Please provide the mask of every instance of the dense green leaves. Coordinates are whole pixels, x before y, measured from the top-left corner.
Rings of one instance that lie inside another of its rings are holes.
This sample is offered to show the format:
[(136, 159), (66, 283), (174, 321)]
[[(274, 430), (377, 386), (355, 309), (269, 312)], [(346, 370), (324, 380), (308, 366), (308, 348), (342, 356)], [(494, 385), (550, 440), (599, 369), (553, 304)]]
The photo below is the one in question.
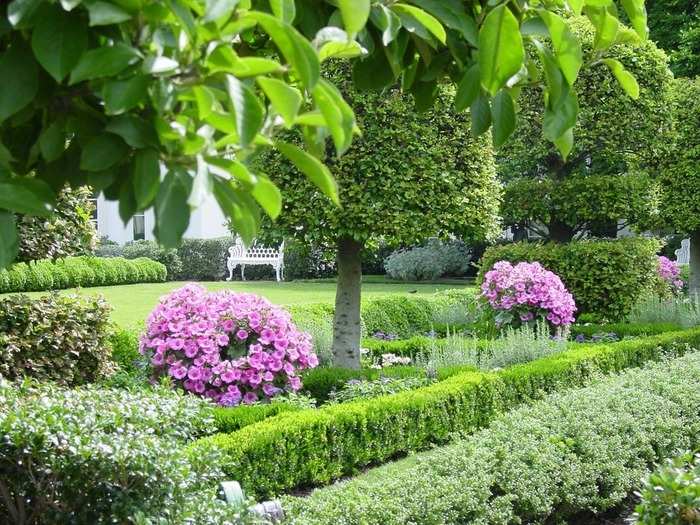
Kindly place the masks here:
[(524, 57), (523, 43), (518, 21), (509, 9), (504, 5), (500, 5), (488, 14), (479, 32), (480, 66), (481, 83), (486, 90), (493, 95), (514, 75), (519, 71), (523, 63)]
[(0, 268), (4, 268), (14, 261), (18, 251), (18, 240), (14, 214), (4, 210), (0, 210)]
[(57, 6), (47, 6), (43, 10), (33, 33), (31, 42), (33, 51), (37, 60), (42, 66), (57, 82), (61, 82), (70, 72), (77, 63), (81, 55), (87, 47), (87, 29), (84, 23), (80, 18), (72, 16)]
[(150, 78), (144, 75), (136, 75), (132, 77), (124, 80), (113, 80), (105, 83), (103, 89), (102, 95), (105, 103), (106, 113), (114, 115), (123, 113), (141, 104), (146, 97)]
[(38, 90), (38, 73), (36, 63), (29, 48), (22, 44), (14, 44), (0, 56), (0, 77), (2, 81), (2, 89), (0, 89), (0, 123), (23, 108), (32, 101)]
[(118, 43), (112, 46), (109, 46), (92, 49), (84, 53), (71, 73), (70, 80), (70, 84), (75, 84), (82, 81), (112, 76), (122, 71), (127, 67), (137, 62), (140, 58), (140, 53), (132, 47), (121, 43)]

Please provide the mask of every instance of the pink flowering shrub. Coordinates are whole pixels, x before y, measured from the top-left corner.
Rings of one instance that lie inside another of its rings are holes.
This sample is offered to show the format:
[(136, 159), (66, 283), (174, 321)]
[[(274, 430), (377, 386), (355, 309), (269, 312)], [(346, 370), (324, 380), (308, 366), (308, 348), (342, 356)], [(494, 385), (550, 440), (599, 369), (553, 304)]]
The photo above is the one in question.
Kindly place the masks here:
[(259, 400), (273, 397), (284, 390), (298, 391), (302, 385), (298, 371), (318, 366), (318, 358), (312, 350), (311, 336), (298, 330), (285, 310), (256, 295), (226, 291), (209, 292), (197, 285), (189, 284), (162, 298), (147, 320), (147, 328), (140, 341), (140, 351), (149, 357), (156, 377), (166, 375), (189, 392), (205, 396), (224, 406), (253, 403)]
[(667, 289), (670, 289), (672, 293), (678, 293), (682, 291), (685, 283), (680, 276), (681, 271), (678, 263), (664, 256), (659, 256), (657, 269), (658, 275), (663, 282), (667, 285)]
[(493, 311), (497, 326), (501, 327), (507, 325), (517, 326), (542, 319), (547, 321), (553, 328), (566, 327), (574, 322), (576, 307), (572, 294), (567, 290), (559, 277), (536, 262), (532, 263), (523, 262), (513, 265), (506, 261), (500, 261), (495, 263), (492, 269), (486, 273), (481, 288), (481, 295)]

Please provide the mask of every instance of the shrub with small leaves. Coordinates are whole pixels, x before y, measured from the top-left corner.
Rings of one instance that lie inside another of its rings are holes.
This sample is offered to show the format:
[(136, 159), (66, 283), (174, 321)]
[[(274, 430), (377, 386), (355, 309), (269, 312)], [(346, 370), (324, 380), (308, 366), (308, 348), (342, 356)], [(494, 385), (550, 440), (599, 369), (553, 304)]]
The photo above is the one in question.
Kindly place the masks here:
[(113, 368), (108, 345), (109, 306), (102, 298), (54, 294), (32, 299), (25, 295), (13, 295), (0, 300), (0, 375), (12, 379), (27, 376), (43, 380), (50, 380), (69, 385), (76, 385), (94, 381), (110, 374)]
[(396, 393), (411, 390), (425, 386), (432, 381), (425, 376), (421, 377), (406, 377), (405, 378), (383, 377), (372, 381), (354, 379), (349, 381), (338, 390), (331, 392), (330, 397), (330, 402), (335, 403), (340, 403), (362, 399), (367, 399)]

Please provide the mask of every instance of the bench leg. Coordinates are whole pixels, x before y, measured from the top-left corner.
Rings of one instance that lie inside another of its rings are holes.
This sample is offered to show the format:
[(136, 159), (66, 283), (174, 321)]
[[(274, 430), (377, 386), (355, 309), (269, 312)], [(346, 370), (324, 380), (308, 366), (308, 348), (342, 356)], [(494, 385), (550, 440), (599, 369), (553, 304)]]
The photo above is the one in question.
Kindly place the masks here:
[(228, 267), (229, 272), (229, 276), (226, 279), (226, 281), (231, 281), (232, 279), (233, 271), (235, 268), (235, 266), (231, 264), (229, 264)]
[(241, 277), (242, 281), (245, 281), (245, 265), (242, 264), (241, 267)]

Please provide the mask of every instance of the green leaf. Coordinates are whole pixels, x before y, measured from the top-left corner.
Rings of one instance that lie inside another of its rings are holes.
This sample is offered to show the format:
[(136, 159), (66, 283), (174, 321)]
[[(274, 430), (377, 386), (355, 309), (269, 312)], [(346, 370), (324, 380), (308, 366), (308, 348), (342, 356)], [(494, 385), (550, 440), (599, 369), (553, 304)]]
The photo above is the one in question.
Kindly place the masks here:
[(455, 99), (455, 108), (457, 112), (460, 112), (471, 106), (481, 91), (479, 65), (475, 64), (466, 71), (459, 83)]
[(0, 209), (9, 210), (17, 213), (30, 215), (47, 216), (52, 213), (55, 202), (55, 196), (53, 192), (46, 182), (35, 178), (24, 177), (0, 178)]
[(353, 65), (352, 76), (355, 87), (359, 90), (379, 90), (392, 84), (396, 79), (390, 65), (387, 60), (385, 53), (381, 52), (370, 53), (366, 58), (352, 61)]
[(359, 32), (363, 29), (370, 15), (370, 0), (338, 0), (338, 5), (342, 18), (345, 29), (351, 40)]
[(82, 149), (80, 163), (80, 168), (85, 171), (103, 171), (113, 166), (125, 158), (128, 152), (128, 147), (120, 137), (109, 133), (103, 133), (90, 140)]
[(323, 115), (332, 137), (338, 155), (341, 155), (350, 147), (355, 129), (355, 118), (351, 108), (344, 100), (342, 96), (335, 86), (322, 78), (312, 91), (312, 95), (315, 103)]
[(70, 11), (82, 3), (82, 0), (60, 0), (61, 5), (65, 11)]
[(143, 72), (149, 74), (161, 74), (173, 72), (177, 70), (180, 64), (176, 60), (163, 56), (149, 56), (144, 60), (142, 68)]
[(282, 194), (278, 187), (266, 177), (261, 175), (262, 176), (258, 176), (256, 185), (252, 189), (251, 193), (254, 198), (267, 214), (269, 216), (273, 219), (277, 218), (281, 212), (282, 206)]
[(476, 137), (486, 132), (489, 128), (491, 124), (491, 111), (488, 96), (481, 91), (470, 107), (471, 121), (471, 128), (472, 132)]
[(196, 39), (197, 28), (195, 20), (189, 7), (178, 0), (165, 0), (169, 8), (181, 25), (188, 37), (192, 40)]
[(15, 43), (0, 56), (0, 79), (2, 79), (2, 86), (0, 90), (0, 123), (7, 118), (21, 110), (33, 100), (38, 90), (38, 68), (29, 48), (22, 44)]
[(323, 61), (330, 58), (342, 58), (344, 59), (357, 57), (366, 54), (366, 50), (356, 41), (351, 41), (349, 42), (328, 42), (323, 45), (319, 51), (319, 59)]
[(210, 89), (205, 86), (194, 86), (193, 89), (198, 110), (198, 115), (201, 120), (205, 119), (215, 110), (216, 100), (214, 93)]
[(148, 208), (157, 196), (160, 182), (160, 172), (159, 155), (156, 150), (149, 148), (137, 151), (134, 158), (132, 182), (137, 208), (142, 210)]
[(270, 59), (255, 57), (246, 57), (238, 58), (237, 59), (228, 72), (239, 78), (246, 78), (261, 75), (265, 75), (273, 73), (279, 73), (284, 72), (284, 67), (277, 61)]
[(377, 4), (371, 8), (370, 17), (372, 22), (382, 33), (382, 41), (385, 47), (389, 45), (396, 37), (401, 27), (401, 20), (398, 15), (382, 4)]
[(317, 54), (309, 42), (295, 29), (290, 25), (268, 14), (259, 12), (250, 12), (245, 16), (256, 21), (271, 38), (307, 89), (312, 89), (320, 77), (320, 65)]
[(621, 3), (629, 19), (634, 30), (642, 39), (646, 39), (648, 35), (647, 18), (644, 0), (620, 0)]
[(10, 164), (14, 159), (10, 151), (0, 142), (0, 167), (3, 167), (9, 170), (10, 168)]
[(10, 2), (7, 8), (7, 18), (12, 25), (17, 28), (26, 26), (35, 13), (38, 7), (42, 4), (43, 0), (15, 0)]
[(105, 129), (105, 131), (118, 135), (131, 147), (135, 148), (158, 147), (158, 142), (157, 135), (152, 125), (141, 118), (134, 115), (122, 115), (109, 121)]
[(246, 245), (251, 244), (254, 239), (257, 232), (259, 221), (259, 215), (255, 207), (255, 203), (250, 196), (243, 192), (234, 188), (231, 182), (215, 178), (214, 181), (214, 194), (216, 199), (225, 215), (229, 218), (235, 230), (241, 237)]
[(122, 43), (118, 43), (112, 46), (105, 46), (90, 50), (84, 53), (71, 73), (69, 83), (74, 84), (86, 80), (113, 76), (119, 73), (129, 66), (138, 62), (141, 58), (139, 52), (135, 49)]
[(39, 138), (39, 147), (42, 155), (47, 162), (51, 162), (59, 158), (63, 154), (66, 144), (65, 122), (62, 120), (55, 120), (43, 131)]
[(515, 109), (514, 102), (509, 92), (505, 90), (500, 90), (494, 98), (492, 106), (492, 121), (493, 119), (492, 133), (494, 146), (498, 148), (505, 143), (508, 138), (513, 132), (515, 128)]
[(192, 188), (188, 200), (188, 204), (191, 209), (195, 209), (202, 205), (206, 200), (208, 196), (212, 194), (213, 186), (213, 180), (211, 176), (206, 163), (201, 155), (196, 156), (197, 168), (193, 180)]
[(206, 5), (204, 18), (204, 22), (212, 22), (224, 18), (228, 18), (232, 13), (239, 1), (240, 0), (206, 0)]
[(37, 60), (44, 69), (59, 83), (67, 76), (77, 63), (80, 57), (87, 47), (87, 29), (81, 17), (71, 15), (56, 6), (46, 5), (32, 33), (32, 49)]
[(578, 113), (578, 102), (575, 92), (567, 85), (564, 83), (561, 94), (554, 98), (550, 92), (548, 104), (545, 110), (543, 120), (543, 129), (545, 137), (552, 142), (556, 141), (570, 129), (574, 127)]
[(628, 71), (624, 67), (620, 62), (614, 59), (603, 59), (602, 62), (606, 64), (612, 72), (620, 85), (627, 94), (629, 96), (635, 100), (639, 98), (640, 90), (638, 83), (634, 76)]
[(14, 214), (8, 211), (0, 210), (0, 269), (9, 266), (15, 259), (18, 253), (19, 242)]
[(446, 44), (446, 33), (441, 23), (434, 17), (422, 9), (407, 4), (397, 3), (392, 6), (392, 10), (396, 12), (401, 19), (404, 26), (406, 26), (405, 17), (408, 17), (413, 19), (426, 29), (442, 43)]
[(573, 85), (576, 79), (583, 62), (583, 53), (578, 40), (571, 31), (565, 20), (552, 12), (543, 9), (539, 11), (540, 16), (546, 25), (549, 32), (557, 62), (569, 85)]
[(553, 142), (559, 151), (564, 161), (566, 161), (570, 153), (573, 148), (574, 140), (573, 132), (573, 128), (570, 128), (560, 137)]
[(262, 126), (264, 118), (264, 109), (257, 97), (251, 88), (235, 77), (231, 75), (226, 75), (226, 84), (230, 99), (234, 109), (237, 133), (242, 147), (248, 146), (253, 140)]
[(258, 182), (258, 177), (250, 172), (246, 165), (234, 159), (230, 159), (217, 157), (207, 157), (206, 160), (208, 164), (210, 173), (214, 175), (228, 179), (232, 177), (243, 184), (244, 189), (251, 189)]
[(274, 15), (285, 23), (292, 24), (296, 15), (296, 9), (294, 0), (269, 0), (270, 6)]
[(86, 3), (89, 14), (89, 26), (99, 26), (117, 24), (125, 21), (131, 19), (131, 14), (118, 6), (108, 2), (99, 0)]
[(287, 128), (291, 128), (294, 124), (297, 115), (302, 103), (302, 95), (297, 89), (280, 80), (263, 77), (258, 77), (257, 81), (265, 94), (268, 98), (275, 112), (281, 116), (284, 121)]
[(504, 5), (500, 5), (491, 11), (486, 17), (479, 33), (479, 61), (482, 86), (492, 95), (505, 85), (508, 80), (520, 70), (524, 59), (524, 49), (518, 21), (509, 9)]
[(598, 8), (586, 7), (586, 14), (596, 28), (596, 33), (594, 41), (594, 50), (605, 50), (615, 43), (618, 35), (619, 26), (619, 22), (617, 18), (609, 13), (606, 8)]
[(446, 26), (459, 32), (470, 45), (478, 46), (478, 29), (475, 20), (466, 13), (463, 3), (459, 0), (410, 0), (411, 3), (420, 7), (435, 17)]
[(586, 0), (566, 0), (566, 2), (571, 10), (573, 11), (576, 16), (580, 15), (584, 5), (585, 1)]
[(125, 227), (130, 219), (131, 220), (137, 210), (137, 205), (131, 180), (132, 177), (130, 173), (127, 177), (121, 178), (119, 180), (120, 185), (118, 197), (118, 209), (119, 215)]
[(161, 184), (157, 195), (155, 208), (156, 224), (155, 234), (161, 245), (166, 248), (173, 248), (177, 247), (189, 224), (190, 216), (190, 209), (187, 203), (189, 189), (178, 174), (169, 171)]
[(139, 74), (124, 80), (113, 80), (105, 82), (102, 91), (102, 95), (105, 105), (105, 109), (107, 114), (115, 115), (123, 113), (137, 106), (144, 101), (147, 95), (147, 91), (150, 80), (147, 76)]
[(337, 183), (326, 166), (317, 159), (293, 144), (281, 142), (277, 142), (275, 146), (283, 155), (293, 163), (298, 170), (306, 175), (309, 179), (315, 185), (338, 206), (340, 206)]

